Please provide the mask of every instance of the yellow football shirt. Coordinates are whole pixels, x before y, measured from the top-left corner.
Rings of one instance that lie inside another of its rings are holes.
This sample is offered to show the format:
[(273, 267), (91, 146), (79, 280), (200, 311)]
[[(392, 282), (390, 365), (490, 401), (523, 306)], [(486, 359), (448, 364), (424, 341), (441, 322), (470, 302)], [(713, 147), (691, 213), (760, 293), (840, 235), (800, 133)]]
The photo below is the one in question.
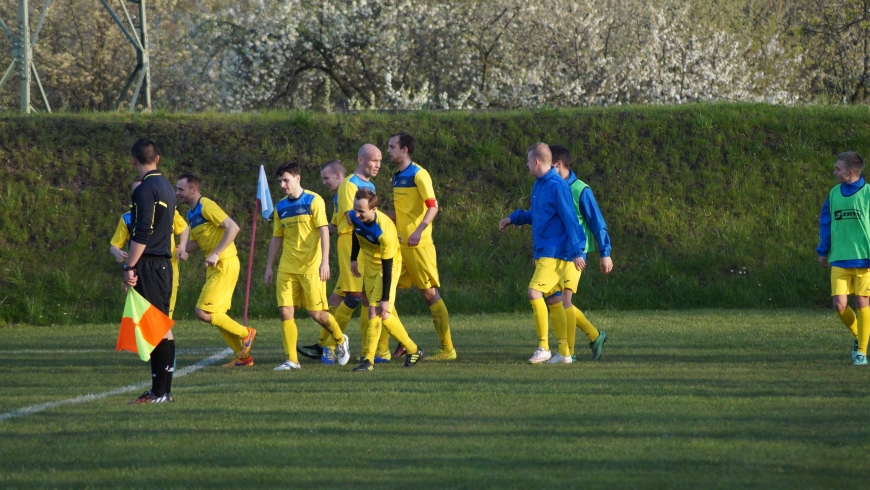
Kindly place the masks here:
[[(415, 231), (422, 221), (427, 210), (426, 201), (436, 199), (430, 175), (427, 171), (415, 163), (411, 163), (405, 170), (396, 173), (392, 180), (394, 203), (396, 214), (396, 225), (398, 233), (402, 238), (402, 246), (407, 246), (407, 239)], [(421, 236), (419, 245), (424, 245), (432, 242), (432, 225), (426, 227)]]
[(354, 231), (360, 245), (360, 256), (357, 260), (363, 262), (363, 268), (367, 271), (381, 271), (382, 259), (395, 259), (399, 252), (399, 243), (396, 228), (391, 219), (381, 212), (376, 210), (376, 218), (372, 223), (366, 224), (357, 219), (355, 215), (351, 215), (354, 226)]
[(338, 205), (333, 224), (337, 227), (339, 236), (340, 235), (353, 233), (353, 227), (349, 224), (345, 218), (347, 212), (353, 210), (354, 200), (357, 191), (361, 188), (366, 188), (375, 193), (375, 187), (373, 183), (364, 180), (355, 174), (350, 174), (342, 183), (337, 191), (338, 201)]
[(273, 237), (283, 237), (283, 249), (278, 270), (298, 274), (318, 274), (322, 259), (322, 253), (319, 229), (328, 225), (325, 208), (325, 202), (318, 194), (305, 190), (299, 198), (292, 199), (288, 196), (276, 203), (273, 221)]
[[(207, 257), (211, 254), (223, 238), (225, 230), (219, 226), (228, 216), (215, 202), (202, 196), (196, 206), (188, 212), (188, 219), (191, 228), (190, 239), (197, 242)], [(219, 260), (230, 258), (238, 255), (237, 250), (234, 243), (230, 243), (220, 255)]]
[[(130, 231), (133, 225), (131, 221), (131, 213), (127, 211), (120, 219), (115, 232), (110, 242), (111, 245), (121, 249), (125, 248), (129, 240), (131, 235)], [(187, 228), (187, 224), (176, 209), (174, 216), (173, 227), (174, 235), (179, 235)], [(175, 238), (173, 237), (171, 244), (172, 261), (177, 262)]]

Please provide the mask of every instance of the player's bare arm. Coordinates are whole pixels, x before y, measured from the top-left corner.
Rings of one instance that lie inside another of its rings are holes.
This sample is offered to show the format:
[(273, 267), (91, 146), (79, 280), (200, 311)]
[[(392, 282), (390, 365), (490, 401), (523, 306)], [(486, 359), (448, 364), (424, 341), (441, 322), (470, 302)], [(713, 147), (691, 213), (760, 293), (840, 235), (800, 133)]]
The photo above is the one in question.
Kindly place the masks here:
[(507, 217), (502, 219), (499, 223), (499, 229), (501, 232), (505, 232), (506, 227), (511, 224), (512, 224), (510, 217)]
[(182, 261), (186, 261), (189, 255), (186, 250), (188, 242), (189, 242), (190, 228), (186, 227), (179, 236), (179, 244), (177, 248), (176, 253), (178, 260)]
[(283, 241), (283, 237), (275, 237), (273, 236), (270, 241), (266, 268), (264, 276), (264, 284), (268, 285), (271, 283), (274, 277), (273, 270), (274, 264), (281, 249)]
[(318, 228), (320, 236), (320, 243), (322, 254), (322, 259), (319, 272), (321, 281), (326, 281), (330, 278), (329, 255), (330, 244), (329, 237), (329, 230), (327, 226), (323, 226)]
[(408, 239), (408, 246), (414, 246), (418, 245), (424, 230), (433, 222), (435, 217), (438, 213), (438, 207), (434, 206), (428, 208), (421, 223)]
[(205, 263), (206, 267), (212, 267), (216, 265), (220, 257), (220, 255), (234, 240), (240, 229), (233, 219), (228, 217), (220, 224), (220, 228), (224, 228), (224, 236), (212, 253), (207, 257)]
[(600, 257), (600, 269), (603, 274), (608, 274), (612, 271), (613, 267), (613, 263), (611, 257)]

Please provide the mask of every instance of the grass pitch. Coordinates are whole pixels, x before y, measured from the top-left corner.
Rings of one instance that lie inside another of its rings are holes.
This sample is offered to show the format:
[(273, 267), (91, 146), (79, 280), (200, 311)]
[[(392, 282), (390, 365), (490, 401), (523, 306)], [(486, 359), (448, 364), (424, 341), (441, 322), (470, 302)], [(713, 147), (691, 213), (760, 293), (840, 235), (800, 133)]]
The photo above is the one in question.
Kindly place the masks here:
[[(524, 362), (536, 347), (530, 314), (454, 315), (451, 322), (460, 360), (449, 364), (427, 363), (405, 370), (396, 361), (371, 373), (350, 373), (351, 367), (326, 367), (305, 359), (299, 372), (272, 372), (283, 359), (278, 321), (253, 323), (262, 332), (254, 347), (255, 367), (230, 371), (213, 364), (173, 382), (174, 404), (125, 406), (145, 389), (57, 407), (0, 421), (0, 488), (86, 487), (213, 488), (252, 487), (338, 487), (477, 488), (557, 486), (566, 487), (706, 487), (823, 488), (863, 486), (869, 468), (870, 369), (849, 367), (850, 336), (832, 313), (821, 310), (755, 311), (706, 310), (682, 312), (591, 312), (588, 317), (610, 336), (601, 362), (590, 363), (584, 335), (578, 332), (579, 364), (531, 366)], [(0, 328), (1, 417), (28, 406), (106, 392), (148, 380), (148, 368), (134, 354), (113, 352), (117, 325)], [(180, 369), (210, 356), (224, 348), (216, 330), (208, 325), (185, 321), (176, 327)], [(429, 317), (405, 317), (410, 334), (428, 352), (437, 348)], [(300, 321), (300, 340), (306, 343), (317, 335), (313, 322)], [(359, 355), (359, 334), (355, 318), (350, 328), (352, 354)]]

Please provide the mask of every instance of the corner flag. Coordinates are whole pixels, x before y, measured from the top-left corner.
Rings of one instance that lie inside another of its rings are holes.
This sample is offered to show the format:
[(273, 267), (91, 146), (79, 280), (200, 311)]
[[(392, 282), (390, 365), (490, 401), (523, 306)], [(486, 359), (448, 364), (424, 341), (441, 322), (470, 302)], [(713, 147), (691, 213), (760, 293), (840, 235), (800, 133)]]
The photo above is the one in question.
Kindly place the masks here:
[(116, 347), (116, 350), (126, 350), (134, 353), (138, 353), (141, 360), (146, 361), (150, 360), (150, 354), (157, 346), (174, 324), (173, 320), (152, 305), (132, 287), (128, 287), (128, 291)]
[(274, 208), (264, 167), (261, 164), (259, 174), (259, 178), (257, 190), (257, 199), (259, 200), (261, 208), (261, 215), (265, 220), (270, 220), (273, 212)]

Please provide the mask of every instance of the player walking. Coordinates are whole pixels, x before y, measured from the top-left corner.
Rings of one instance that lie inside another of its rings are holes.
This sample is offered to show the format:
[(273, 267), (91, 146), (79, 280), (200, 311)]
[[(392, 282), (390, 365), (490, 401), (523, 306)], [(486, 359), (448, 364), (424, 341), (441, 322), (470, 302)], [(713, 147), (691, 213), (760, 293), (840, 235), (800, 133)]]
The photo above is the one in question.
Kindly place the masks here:
[[(816, 250), (819, 262), (824, 267), (831, 266), (831, 293), (834, 305), (842, 322), (850, 331), (854, 337), (852, 352), (852, 365), (867, 365), (867, 347), (870, 334), (870, 189), (861, 175), (865, 163), (858, 153), (850, 151), (838, 155), (833, 173), (839, 183), (831, 189), (820, 213), (820, 242)], [(848, 295), (854, 295), (857, 314), (848, 304)]]
[[(611, 247), (607, 226), (604, 218), (589, 186), (577, 178), (572, 169), (571, 154), (567, 148), (561, 145), (550, 145), (554, 168), (570, 187), (573, 205), (586, 237), (585, 245), (582, 256), (586, 258), (588, 253), (598, 249), (600, 259), (599, 264), (601, 272), (606, 275), (611, 272), (613, 265), (610, 255)], [(587, 335), (592, 353), (592, 360), (600, 359), (604, 344), (608, 338), (606, 333), (598, 330), (572, 302), (574, 290), (562, 289), (561, 299), (566, 313), (568, 329), (568, 345), (572, 360), (576, 362), (575, 345), (575, 325)], [(557, 295), (548, 297), (548, 304), (552, 307), (551, 298), (559, 299)]]
[(547, 307), (543, 295), (559, 286), (575, 291), (579, 280), (581, 270), (585, 268), (585, 260), (582, 256), (586, 238), (571, 203), (571, 190), (552, 166), (552, 155), (546, 143), (536, 143), (528, 149), (526, 164), (531, 174), (537, 179), (533, 187), (530, 211), (518, 210), (500, 221), (499, 228), (503, 233), (509, 224), (517, 226), (531, 223), (536, 270), (529, 284), (528, 293), (533, 312), (535, 326), (539, 340), (539, 347), (528, 361), (533, 364), (546, 362), (557, 363), (572, 363), (567, 341), (568, 329), (568, 319), (562, 301), (550, 308), (550, 317), (559, 348), (558, 354), (552, 355), (549, 349)]
[[(377, 210), (377, 196), (369, 189), (360, 189), (356, 194), (354, 203), (352, 247), (350, 268), (355, 277), (363, 277), (363, 302), (368, 312), (369, 322), (367, 336), (364, 340), (363, 360), (353, 371), (372, 371), (376, 349), (383, 327), (405, 347), (406, 353), (405, 367), (413, 367), (423, 356), (423, 351), (412, 341), (396, 314), (394, 306), (396, 289), (401, 268), (401, 258), (396, 227), (389, 217)], [(365, 265), (359, 268), (360, 261)]]
[(324, 346), (324, 354), (332, 364), (337, 360), (340, 365), (345, 365), (349, 359), (348, 339), (327, 309), (326, 282), (330, 277), (329, 258), (329, 233), (324, 200), (318, 195), (301, 187), (301, 168), (296, 162), (286, 162), (277, 169), (276, 174), (286, 197), (276, 203), (273, 221), (273, 234), (270, 244), (264, 282), (268, 285), (273, 279), (273, 265), (280, 251), (281, 257), (276, 280), (277, 299), (282, 322), (282, 332), (287, 360), (274, 370), (300, 369), (296, 349), (298, 334), (294, 316), (296, 306), (305, 308), (311, 317), (331, 335), (336, 349)]
[(205, 254), (206, 280), (196, 305), (195, 311), (197, 318), (218, 328), (226, 343), (236, 353), (236, 359), (224, 365), (225, 368), (253, 366), (254, 361), (250, 351), (257, 334), (255, 329), (246, 327), (236, 322), (225, 313), (231, 309), (232, 297), (238, 278), (240, 266), (234, 241), (240, 227), (212, 200), (200, 195), (200, 179), (191, 173), (184, 173), (179, 176), (176, 187), (176, 197), (190, 208), (187, 214), (191, 229), (191, 235), (187, 247), (189, 253), (201, 248)]
[(438, 289), (440, 285), (434, 242), (432, 238), (432, 223), (439, 210), (430, 175), (426, 170), (416, 163), (412, 162), (411, 155), (415, 148), (415, 140), (411, 135), (401, 132), (390, 136), (388, 153), (392, 162), (399, 166), (392, 180), (396, 224), (401, 244), (402, 267), (398, 288), (410, 288), (412, 284), (417, 287), (429, 307), (441, 346), (428, 360), (449, 361), (457, 358), (450, 331), (448, 311)]

